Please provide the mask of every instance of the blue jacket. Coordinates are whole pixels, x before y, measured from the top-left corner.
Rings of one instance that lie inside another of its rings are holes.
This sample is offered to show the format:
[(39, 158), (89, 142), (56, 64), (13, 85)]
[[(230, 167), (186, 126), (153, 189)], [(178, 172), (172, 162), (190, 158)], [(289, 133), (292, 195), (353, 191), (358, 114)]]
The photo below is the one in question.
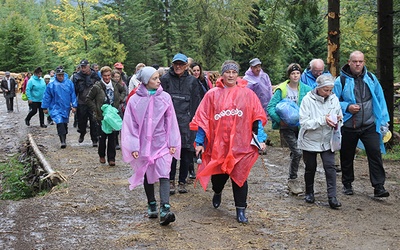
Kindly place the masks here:
[[(367, 74), (367, 68), (364, 66), (363, 74), (361, 76), (364, 82), (368, 87), (371, 93), (372, 97), (372, 104), (373, 114), (375, 118), (376, 132), (380, 134), (380, 127), (386, 125), (390, 120), (385, 99), (382, 88), (378, 80), (374, 74), (370, 73), (372, 75), (373, 79)], [(354, 92), (355, 83), (354, 82), (354, 76), (353, 76), (346, 72), (346, 65), (341, 69), (341, 73), (345, 78), (345, 82), (343, 87), (339, 76), (336, 80), (333, 91), (339, 99), (343, 114), (343, 121), (345, 122), (350, 119), (353, 115), (347, 109), (350, 104), (356, 104), (356, 100)], [(381, 152), (386, 153), (383, 143), (381, 139)]]
[[(312, 73), (310, 69), (307, 69), (302, 73), (300, 81), (304, 83), (304, 84), (309, 86), (313, 89), (317, 86), (316, 79), (316, 78)], [(326, 71), (322, 73), (324, 74), (331, 75), (329, 71)]]
[(49, 112), (52, 119), (56, 124), (63, 123), (68, 123), (71, 107), (77, 107), (77, 99), (75, 93), (74, 85), (71, 80), (70, 81), (65, 73), (65, 76), (63, 82), (59, 82), (56, 77), (55, 80), (49, 83), (46, 88), (43, 98), (42, 105), (41, 107), (44, 109), (49, 109)]
[(44, 81), (44, 79), (35, 75), (33, 75), (28, 81), (26, 89), (26, 94), (29, 100), (33, 102), (42, 102), (43, 96), (44, 93), (46, 88), (46, 84)]

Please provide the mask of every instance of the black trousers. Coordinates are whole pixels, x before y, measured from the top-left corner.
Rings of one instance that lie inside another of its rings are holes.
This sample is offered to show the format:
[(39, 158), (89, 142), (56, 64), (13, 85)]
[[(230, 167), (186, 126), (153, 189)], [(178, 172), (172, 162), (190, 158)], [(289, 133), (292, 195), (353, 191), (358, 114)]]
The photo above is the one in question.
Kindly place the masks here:
[(77, 111), (78, 127), (78, 132), (84, 135), (86, 134), (87, 124), (87, 123), (89, 119), (90, 127), (90, 133), (91, 139), (93, 142), (97, 142), (99, 134), (97, 122), (94, 118), (93, 116), (93, 112), (91, 110), (87, 105), (83, 104), (79, 104)]
[(40, 125), (44, 125), (44, 116), (43, 109), (41, 107), (42, 102), (33, 102), (29, 104), (30, 110), (26, 118), (26, 120), (30, 121), (33, 116), (39, 111), (39, 115)]
[(355, 153), (358, 141), (359, 139), (364, 145), (367, 156), (369, 169), (370, 180), (373, 187), (384, 185), (385, 179), (385, 172), (383, 167), (383, 163), (380, 148), (380, 135), (376, 132), (375, 128), (375, 124), (368, 127), (359, 129), (355, 129), (344, 127), (343, 126), (341, 130), (342, 134), (342, 143), (340, 153), (340, 157), (342, 173), (342, 181), (343, 185), (350, 184), (354, 181), (354, 161)]
[[(193, 164), (193, 151), (192, 151), (188, 148), (182, 148), (181, 151), (181, 155), (179, 171), (179, 177), (178, 181), (182, 183), (186, 183), (186, 179), (188, 175), (189, 166), (192, 162)], [(175, 180), (176, 170), (177, 165), (177, 161), (174, 157), (171, 164), (170, 179), (171, 180)]]
[(68, 134), (68, 123), (60, 123), (58, 124), (57, 125), (57, 134), (60, 135), (64, 135)]
[[(248, 186), (247, 179), (242, 187), (240, 187), (231, 179), (232, 186), (235, 205), (236, 207), (245, 208), (247, 207), (247, 202)], [(219, 174), (217, 175), (213, 175), (211, 176), (212, 188), (215, 193), (221, 193), (226, 183), (229, 178), (229, 174)]]
[(110, 134), (105, 134), (100, 127), (99, 131), (101, 131), (100, 134), (98, 148), (98, 156), (103, 157), (107, 156), (107, 160), (108, 162), (113, 161), (115, 161), (116, 151), (116, 132), (114, 131)]
[(335, 153), (330, 150), (325, 151), (321, 152), (312, 152), (303, 150), (303, 158), (305, 165), (305, 172), (304, 177), (306, 188), (306, 194), (314, 193), (314, 180), (317, 167), (317, 154), (319, 154), (322, 160), (325, 173), (327, 189), (327, 194), (328, 198), (336, 197), (336, 176), (335, 157)]
[(6, 101), (7, 111), (13, 111), (13, 103), (14, 97), (9, 96), (5, 96)]

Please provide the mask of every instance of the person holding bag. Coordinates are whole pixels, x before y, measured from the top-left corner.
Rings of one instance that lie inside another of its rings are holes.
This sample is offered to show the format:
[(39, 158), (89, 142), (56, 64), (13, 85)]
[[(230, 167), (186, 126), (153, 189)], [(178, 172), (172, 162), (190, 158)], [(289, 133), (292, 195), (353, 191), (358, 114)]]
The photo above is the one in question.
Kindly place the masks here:
[(300, 128), (298, 140), (298, 148), (303, 150), (303, 160), (305, 164), (305, 172), (304, 176), (305, 184), (305, 201), (308, 203), (315, 203), (314, 190), (314, 179), (317, 167), (317, 154), (320, 154), (325, 172), (329, 206), (334, 209), (339, 208), (341, 204), (336, 197), (336, 172), (334, 150), (332, 150), (332, 136), (335, 135), (334, 131), (340, 131), (342, 116), (343, 118), (341, 107), (338, 99), (332, 91), (335, 79), (329, 75), (322, 75), (317, 78), (317, 87), (311, 91), (304, 97), (300, 107)]
[[(111, 74), (112, 70), (109, 66), (105, 66), (100, 69), (101, 75), (101, 80), (96, 82), (93, 87), (89, 92), (86, 98), (86, 105), (89, 107), (97, 121), (100, 126), (104, 123), (103, 119), (105, 114), (103, 113), (102, 108), (103, 104), (108, 104), (117, 109), (123, 101), (126, 95), (126, 91), (124, 87), (111, 79)], [(109, 135), (99, 127), (98, 127), (97, 131), (99, 131), (99, 144), (98, 148), (99, 160), (103, 165), (106, 161), (105, 157), (107, 155), (109, 166), (115, 166), (116, 146), (116, 131), (112, 131)]]

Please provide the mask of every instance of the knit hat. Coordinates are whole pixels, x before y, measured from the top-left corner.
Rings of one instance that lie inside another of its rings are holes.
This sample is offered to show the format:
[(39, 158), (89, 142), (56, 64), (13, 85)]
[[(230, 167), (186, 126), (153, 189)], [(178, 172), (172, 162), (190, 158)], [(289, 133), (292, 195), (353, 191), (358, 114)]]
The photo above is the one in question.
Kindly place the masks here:
[(328, 74), (321, 74), (316, 80), (317, 85), (316, 88), (320, 88), (328, 86), (334, 86), (335, 78), (332, 76)]
[(144, 66), (137, 74), (137, 79), (142, 83), (146, 85), (149, 81), (151, 77), (157, 70), (155, 68), (147, 66)]

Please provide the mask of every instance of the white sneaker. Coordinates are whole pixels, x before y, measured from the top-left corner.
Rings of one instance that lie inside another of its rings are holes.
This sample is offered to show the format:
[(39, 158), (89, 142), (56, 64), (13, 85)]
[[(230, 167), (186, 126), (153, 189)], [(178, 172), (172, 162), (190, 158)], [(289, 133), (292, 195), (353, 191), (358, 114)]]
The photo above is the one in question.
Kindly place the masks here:
[(303, 191), (301, 187), (300, 182), (296, 179), (289, 179), (288, 182), (288, 186), (289, 192), (290, 192), (295, 195), (297, 195), (301, 193), (303, 193)]

